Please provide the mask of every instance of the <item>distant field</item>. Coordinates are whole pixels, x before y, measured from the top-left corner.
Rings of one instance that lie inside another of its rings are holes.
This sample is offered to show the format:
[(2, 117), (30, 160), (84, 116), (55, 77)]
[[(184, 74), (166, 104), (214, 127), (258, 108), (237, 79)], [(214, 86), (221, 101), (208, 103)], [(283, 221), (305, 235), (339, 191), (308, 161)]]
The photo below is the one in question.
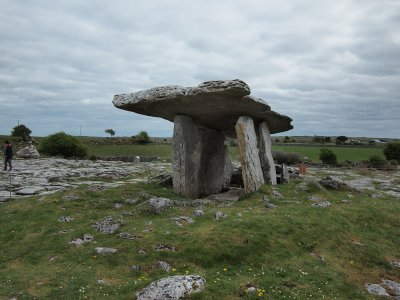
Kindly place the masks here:
[[(113, 144), (107, 145), (91, 143), (92, 138), (81, 137), (80, 140), (88, 147), (89, 155), (102, 156), (157, 156), (166, 159), (170, 159), (172, 155), (172, 144), (151, 144), (147, 145), (131, 144)], [(357, 162), (357, 161), (368, 160), (373, 155), (378, 155), (384, 159), (383, 148), (377, 147), (346, 147), (326, 146), (336, 153), (339, 163), (347, 160)], [(316, 146), (314, 145), (306, 146), (289, 145), (273, 145), (273, 151), (294, 152), (300, 154), (301, 158), (307, 157), (310, 161), (319, 162), (319, 152), (322, 146)], [(233, 160), (238, 161), (239, 159), (239, 152), (237, 147), (231, 146), (229, 150)], [(0, 136), (3, 140), (7, 138), (16, 145), (16, 140), (17, 139), (5, 136)], [(35, 138), (39, 143), (41, 138)]]

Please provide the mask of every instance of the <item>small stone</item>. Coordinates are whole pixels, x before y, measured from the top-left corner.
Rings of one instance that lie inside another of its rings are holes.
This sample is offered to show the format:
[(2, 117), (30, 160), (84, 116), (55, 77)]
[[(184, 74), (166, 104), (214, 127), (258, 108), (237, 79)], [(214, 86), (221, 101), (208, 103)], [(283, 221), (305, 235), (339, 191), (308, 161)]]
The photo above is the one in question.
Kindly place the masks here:
[(173, 205), (173, 201), (169, 199), (165, 198), (161, 198), (155, 197), (148, 200), (149, 207), (151, 212), (156, 213), (154, 214), (159, 214), (167, 209), (172, 207)]
[(397, 261), (392, 261), (391, 264), (395, 267), (400, 268), (400, 260), (395, 260)]
[(89, 234), (85, 234), (81, 240), (81, 238), (77, 238), (73, 239), (71, 242), (68, 243), (76, 246), (80, 246), (85, 243), (92, 242), (94, 238), (93, 237), (93, 236)]
[(29, 187), (25, 187), (17, 191), (16, 190), (16, 195), (34, 195), (45, 190), (46, 189), (40, 186), (31, 186)]
[(120, 203), (114, 203), (113, 207), (116, 209), (119, 209), (123, 207), (124, 206)]
[(272, 190), (272, 195), (277, 198), (283, 198), (283, 195), (279, 192), (275, 190)]
[(57, 256), (52, 256), (49, 260), (49, 262), (53, 262), (59, 257)]
[(154, 248), (155, 251), (177, 251), (175, 247), (173, 246), (168, 245), (164, 244), (157, 244)]
[(256, 292), (256, 288), (254, 287), (249, 287), (248, 289), (247, 287), (246, 293), (250, 294), (251, 293), (255, 293)]
[(167, 262), (163, 261), (159, 261), (158, 263), (161, 269), (162, 269), (167, 272), (170, 272), (172, 268)]
[(100, 221), (99, 221), (92, 225), (93, 228), (99, 232), (105, 234), (112, 234), (117, 230), (118, 230), (121, 224), (121, 221), (117, 221), (111, 216), (107, 216), (107, 217)]
[(195, 217), (199, 217), (204, 215), (204, 211), (200, 209), (195, 209), (197, 210), (193, 210), (192, 215)]
[(107, 280), (103, 279), (99, 279), (98, 281), (97, 279), (97, 283), (103, 285), (111, 285), (111, 283)]
[(397, 296), (400, 296), (400, 284), (394, 281), (386, 279), (383, 279), (382, 282), (383, 285), (387, 288), (393, 293)]
[(139, 249), (137, 253), (140, 255), (144, 255), (142, 256), (146, 255), (146, 252), (145, 251), (140, 249), (140, 251)]
[(340, 201), (342, 202), (341, 203), (347, 204), (351, 202), (350, 200), (344, 199)]
[(190, 297), (191, 294), (197, 292), (201, 291), (205, 288), (206, 280), (200, 276), (196, 275), (177, 275), (158, 280), (150, 284), (150, 285), (136, 293), (137, 300), (158, 300), (165, 299), (176, 300)]
[(313, 202), (321, 202), (323, 200), (320, 196), (316, 195), (313, 195), (309, 197), (309, 200)]
[(172, 218), (178, 226), (183, 227), (184, 225), (191, 224), (193, 223), (193, 219), (187, 216), (179, 216), (181, 217), (173, 218)]
[(62, 217), (58, 218), (58, 222), (69, 222), (73, 220), (74, 220), (74, 218), (69, 216), (60, 216)]
[(117, 237), (123, 239), (136, 240), (142, 237), (139, 236), (134, 234), (131, 234), (126, 232), (122, 232), (118, 234), (117, 233)]
[(358, 241), (352, 241), (352, 244), (358, 246), (364, 246), (364, 244)]
[(93, 185), (92, 185), (87, 188), (88, 191), (95, 192), (99, 192), (104, 190), (104, 186), (97, 184)]
[(112, 254), (117, 253), (118, 250), (114, 248), (102, 247), (96, 247), (95, 250), (97, 253), (102, 254)]
[(369, 283), (365, 285), (365, 286), (370, 294), (381, 296), (390, 296), (387, 292), (381, 285), (377, 284), (369, 284)]
[(137, 203), (138, 201), (138, 199), (127, 199), (125, 202), (130, 205), (133, 205)]
[(319, 181), (318, 182), (324, 187), (328, 189), (335, 190), (342, 190), (347, 189), (349, 188), (347, 184), (346, 184), (342, 181), (334, 178), (330, 176), (328, 176), (323, 179)]
[(141, 266), (139, 265), (134, 265), (132, 266), (131, 267), (131, 271), (137, 271), (141, 270)]
[(65, 195), (63, 198), (64, 200), (69, 201), (74, 201), (79, 199), (79, 196), (74, 194), (67, 194), (69, 195)]
[(215, 214), (215, 220), (219, 220), (223, 218), (226, 218), (227, 216), (225, 213), (221, 211), (217, 211)]
[(329, 201), (322, 201), (324, 202), (316, 203), (312, 204), (312, 206), (320, 208), (326, 208), (332, 205), (331, 204)]

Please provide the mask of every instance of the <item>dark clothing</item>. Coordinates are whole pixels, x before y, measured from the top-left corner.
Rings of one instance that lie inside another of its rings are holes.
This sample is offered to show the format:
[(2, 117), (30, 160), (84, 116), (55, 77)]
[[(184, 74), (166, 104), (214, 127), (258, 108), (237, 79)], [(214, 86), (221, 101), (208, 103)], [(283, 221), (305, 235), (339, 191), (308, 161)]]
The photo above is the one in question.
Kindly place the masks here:
[(10, 172), (12, 169), (12, 159), (13, 155), (12, 146), (11, 144), (6, 144), (4, 148), (4, 158), (5, 156), (4, 163), (4, 170), (7, 171), (7, 164), (9, 167)]

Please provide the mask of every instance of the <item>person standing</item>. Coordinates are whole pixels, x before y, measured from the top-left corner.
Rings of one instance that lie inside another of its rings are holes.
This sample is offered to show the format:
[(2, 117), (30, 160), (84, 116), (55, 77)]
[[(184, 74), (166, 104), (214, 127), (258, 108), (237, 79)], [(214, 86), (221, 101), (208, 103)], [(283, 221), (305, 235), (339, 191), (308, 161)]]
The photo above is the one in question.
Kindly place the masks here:
[(4, 158), (5, 156), (4, 163), (4, 171), (7, 171), (7, 164), (9, 167), (9, 171), (12, 171), (12, 160), (13, 156), (12, 145), (6, 139), (4, 149)]

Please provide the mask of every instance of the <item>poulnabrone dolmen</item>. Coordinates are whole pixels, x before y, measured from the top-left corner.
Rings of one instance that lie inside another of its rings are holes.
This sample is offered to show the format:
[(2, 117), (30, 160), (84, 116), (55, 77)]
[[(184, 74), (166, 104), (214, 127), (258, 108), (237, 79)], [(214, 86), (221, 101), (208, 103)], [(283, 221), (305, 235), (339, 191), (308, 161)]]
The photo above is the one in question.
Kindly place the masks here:
[[(236, 138), (238, 142), (241, 163), (244, 188), (247, 193), (258, 190), (263, 183), (276, 184), (275, 166), (271, 151), (271, 133), (283, 132), (292, 129), (291, 118), (272, 111), (270, 106), (263, 100), (250, 95), (250, 87), (244, 82), (238, 79), (223, 81), (210, 81), (202, 83), (196, 87), (164, 86), (129, 94), (115, 95), (112, 103), (118, 108), (145, 115), (159, 117), (174, 122), (172, 167), (174, 191), (190, 198), (195, 198), (217, 193), (229, 187), (232, 170), (232, 165), (226, 143), (226, 137)], [(259, 148), (257, 148), (257, 132), (259, 136)]]

